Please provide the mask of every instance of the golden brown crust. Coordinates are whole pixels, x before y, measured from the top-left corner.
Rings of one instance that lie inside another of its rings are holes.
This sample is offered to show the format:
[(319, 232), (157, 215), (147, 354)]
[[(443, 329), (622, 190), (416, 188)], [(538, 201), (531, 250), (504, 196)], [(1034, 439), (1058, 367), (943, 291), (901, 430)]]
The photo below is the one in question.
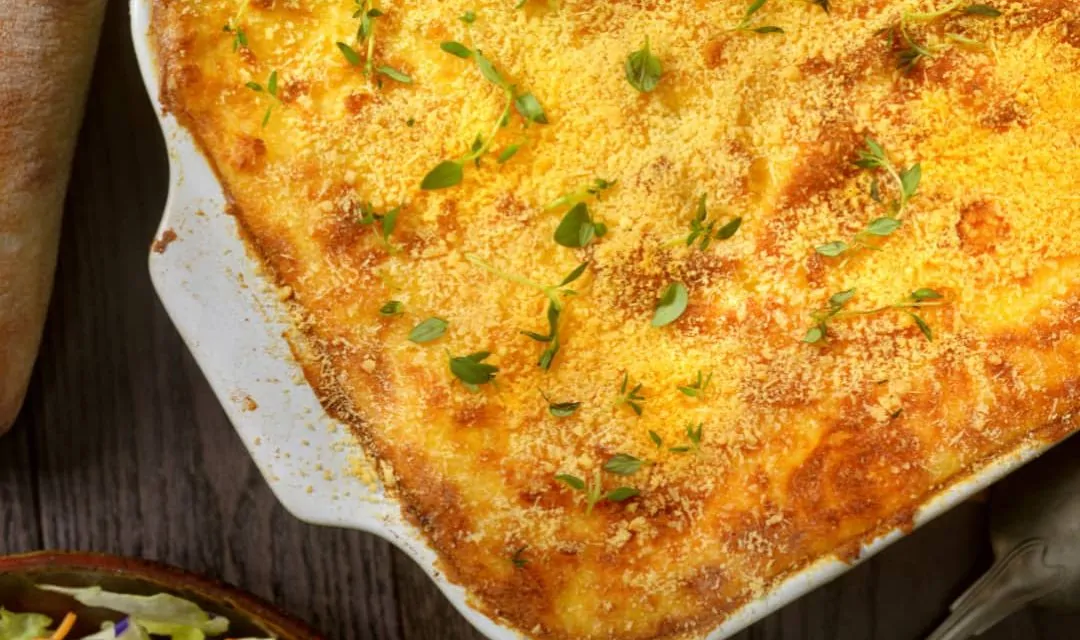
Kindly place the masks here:
[[(657, 638), (701, 635), (773, 584), (824, 557), (857, 558), (861, 544), (894, 528), (910, 528), (919, 507), (936, 494), (1027, 444), (1058, 441), (1077, 427), (1080, 377), (1072, 364), (1080, 353), (1080, 205), (1075, 197), (1080, 159), (1069, 153), (1080, 134), (1080, 50), (1071, 43), (1076, 11), (1058, 0), (1002, 0), (1000, 19), (954, 16), (911, 29), (938, 49), (906, 75), (895, 71), (898, 48), (881, 32), (895, 29), (906, 2), (879, 0), (835, 4), (829, 17), (812, 5), (770, 3), (754, 19), (784, 27), (784, 35), (724, 31), (742, 17), (738, 2), (565, 0), (557, 13), (538, 4), (516, 12), (505, 1), (383, 3), (375, 55), (412, 75), (414, 84), (377, 87), (347, 63), (333, 44), (356, 31), (352, 15), (333, 2), (253, 5), (240, 15), (238, 1), (157, 0), (153, 30), (161, 55), (163, 102), (196, 137), (220, 176), (246, 240), (289, 298), (297, 323), (289, 342), (328, 412), (352, 426), (410, 519), (438, 552), (448, 577), (468, 588), (478, 607), (539, 638)], [(500, 111), (499, 97), (470, 64), (439, 51), (437, 42), (451, 38), (482, 48), (510, 78), (540, 98), (551, 124), (524, 128), (518, 120), (496, 135), (496, 152), (517, 139), (528, 141), (506, 165), (468, 166), (462, 186), (423, 192), (419, 181), (438, 161), (461, 154)], [(813, 249), (825, 241), (850, 238), (884, 210), (867, 193), (872, 175), (851, 164), (871, 134), (903, 168), (921, 161), (923, 180), (898, 232), (874, 241), (882, 248), (830, 259)], [(535, 366), (541, 347), (518, 333), (544, 330), (545, 296), (476, 268), (469, 254), (521, 276), (553, 284), (584, 259), (590, 266), (563, 312), (562, 349), (548, 373)], [(550, 239), (561, 214), (542, 205), (596, 177), (619, 182), (589, 206), (612, 231), (583, 250), (564, 249)], [(836, 320), (820, 345), (799, 341), (831, 294), (855, 287), (858, 310), (894, 303), (922, 286), (944, 294), (944, 304), (920, 310), (934, 341), (901, 309)], [(561, 472), (589, 479), (617, 452), (652, 462), (631, 476), (601, 475), (605, 489), (630, 484), (640, 496), (586, 510), (582, 496), (553, 478)], [(744, 218), (737, 235), (703, 250), (682, 243), (699, 194), (707, 192), (711, 219)], [(666, 72), (655, 93), (639, 95), (625, 82), (620, 65), (648, 33)], [(471, 394), (448, 372), (447, 357), (482, 350), (499, 366), (498, 383)], [(666, 328), (649, 326), (657, 296), (674, 279), (691, 290), (687, 312)], [(372, 226), (360, 223), (369, 200), (376, 212), (404, 206), (387, 249)], [(449, 320), (449, 331), (437, 343), (417, 346), (404, 339), (412, 326), (430, 315)], [(244, 84), (265, 81), (278, 71), (281, 103), (261, 126), (269, 99)], [(624, 375), (645, 395), (641, 417), (616, 400)], [(553, 418), (539, 392), (583, 404), (571, 418)], [(693, 399), (677, 391), (700, 371), (714, 374), (705, 396)], [(231, 19), (247, 28), (248, 44), (234, 51), (221, 26)], [(699, 452), (685, 454), (687, 423), (704, 425)], [(381, 316), (377, 309), (390, 298), (404, 302), (404, 317)], [(954, 44), (946, 32), (987, 43), (985, 47)], [(470, 28), (457, 19), (467, 9), (479, 16)]]

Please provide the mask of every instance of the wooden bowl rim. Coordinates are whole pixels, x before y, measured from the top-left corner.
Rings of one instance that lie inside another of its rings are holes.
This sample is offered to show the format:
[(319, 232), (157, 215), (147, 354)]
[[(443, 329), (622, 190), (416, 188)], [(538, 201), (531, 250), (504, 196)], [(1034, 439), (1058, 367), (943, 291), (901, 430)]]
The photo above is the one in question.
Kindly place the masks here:
[(192, 593), (205, 600), (218, 603), (244, 613), (286, 639), (325, 640), (324, 636), (314, 631), (309, 625), (286, 613), (264, 599), (219, 580), (199, 575), (174, 566), (155, 561), (94, 552), (51, 550), (0, 556), (0, 574), (29, 573), (47, 569), (105, 574), (153, 583), (169, 593)]

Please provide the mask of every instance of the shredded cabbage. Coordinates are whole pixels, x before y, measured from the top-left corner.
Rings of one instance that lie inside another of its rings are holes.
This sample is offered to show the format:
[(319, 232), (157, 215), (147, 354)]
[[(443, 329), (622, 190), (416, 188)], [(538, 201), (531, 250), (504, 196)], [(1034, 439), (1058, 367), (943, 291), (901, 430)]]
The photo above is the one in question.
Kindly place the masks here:
[[(160, 594), (153, 596), (135, 596), (105, 592), (100, 587), (78, 588), (69, 588), (47, 585), (37, 585), (41, 589), (70, 596), (84, 605), (112, 610), (129, 616), (130, 624), (117, 636), (114, 629), (107, 628), (89, 638), (96, 640), (143, 640), (150, 634), (166, 636), (174, 640), (204, 640), (208, 636), (216, 636), (227, 632), (229, 624), (226, 618), (209, 615), (194, 603), (168, 594)], [(9, 640), (1, 635), (0, 640)], [(22, 637), (16, 636), (16, 640), (22, 640)]]
[(10, 612), (0, 607), (0, 640), (33, 640), (46, 635), (46, 631), (53, 621), (49, 617), (41, 614), (29, 613), (23, 614)]

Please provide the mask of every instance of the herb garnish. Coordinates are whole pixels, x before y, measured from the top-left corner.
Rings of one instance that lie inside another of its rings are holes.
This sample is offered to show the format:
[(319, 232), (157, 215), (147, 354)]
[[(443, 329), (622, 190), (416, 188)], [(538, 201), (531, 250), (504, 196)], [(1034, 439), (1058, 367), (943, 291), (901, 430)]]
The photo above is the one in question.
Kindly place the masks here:
[(621, 502), (640, 494), (636, 488), (622, 486), (604, 494), (601, 478), (601, 471), (597, 469), (591, 482), (587, 486), (585, 481), (579, 477), (568, 474), (559, 474), (554, 476), (555, 480), (562, 482), (572, 489), (585, 494), (586, 504), (586, 514), (590, 514), (595, 504), (605, 500), (612, 502)]
[(524, 567), (528, 564), (528, 560), (523, 557), (524, 551), (529, 547), (524, 546), (517, 549), (511, 557), (511, 561), (514, 567), (519, 569)]
[(545, 392), (541, 391), (541, 394), (549, 406), (549, 413), (555, 417), (568, 417), (574, 414), (580, 406), (581, 402), (552, 402)]
[(228, 22), (224, 25), (222, 30), (227, 33), (233, 34), (232, 49), (234, 53), (238, 51), (240, 47), (248, 47), (248, 40), (246, 32), (240, 22), (249, 5), (249, 0), (243, 0), (243, 1), (235, 14), (229, 18)]
[(474, 23), (476, 19), (476, 13), (472, 10), (466, 10), (459, 18), (459, 20), (467, 25), (470, 25)]
[(618, 475), (627, 476), (632, 475), (638, 471), (644, 466), (648, 466), (654, 463), (649, 461), (642, 460), (628, 454), (620, 453), (610, 458), (603, 466), (603, 470)]
[(746, 10), (741, 20), (731, 31), (741, 31), (752, 32), (761, 34), (776, 33), (783, 33), (783, 29), (776, 26), (765, 26), (751, 27), (752, 20), (755, 14), (766, 4), (767, 0), (755, 0)]
[(271, 73), (266, 83), (265, 87), (259, 83), (253, 81), (246, 83), (246, 87), (257, 93), (266, 93), (271, 97), (271, 101), (266, 110), (262, 121), (261, 126), (265, 128), (269, 121), (275, 104), (280, 104), (278, 97), (278, 71), (274, 69)]
[[(926, 43), (919, 42), (912, 37), (909, 28), (910, 22), (931, 22), (950, 14), (957, 13), (964, 15), (994, 18), (1002, 16), (1000, 11), (990, 5), (982, 4), (967, 4), (962, 0), (957, 0), (937, 10), (930, 12), (904, 12), (901, 17), (899, 27), (884, 29), (888, 34), (890, 46), (895, 41), (897, 30), (905, 46), (897, 51), (897, 67), (906, 73), (912, 72), (923, 58), (933, 58), (935, 53), (939, 53), (941, 49), (936, 49)], [(966, 45), (982, 46), (981, 42), (956, 33), (949, 32), (944, 35), (950, 40)]]
[(402, 315), (404, 308), (404, 304), (397, 300), (391, 300), (380, 306), (379, 313), (384, 316), (393, 316)]
[(380, 214), (375, 212), (370, 202), (365, 202), (360, 207), (360, 212), (361, 216), (359, 220), (360, 225), (370, 226), (377, 231), (377, 237), (386, 249), (392, 253), (398, 250), (390, 244), (389, 239), (395, 228), (398, 215), (400, 212), (400, 207), (396, 207), (392, 209), (384, 214)]
[(474, 392), (478, 391), (478, 385), (485, 384), (493, 381), (500, 368), (483, 362), (492, 354), (486, 351), (481, 351), (466, 356), (456, 357), (450, 357), (449, 363), (450, 369), (454, 376), (461, 380), (469, 390)]
[(549, 302), (546, 314), (549, 326), (549, 334), (541, 334), (530, 331), (521, 331), (521, 333), (535, 340), (549, 345), (541, 355), (538, 365), (545, 370), (549, 369), (560, 348), (558, 333), (559, 323), (564, 304), (562, 297), (576, 295), (576, 291), (565, 287), (581, 277), (587, 268), (588, 262), (580, 264), (556, 285), (545, 286), (527, 278), (514, 274), (503, 272), (474, 254), (467, 254), (466, 258), (473, 264), (502, 279), (529, 287), (541, 292), (548, 298)]
[[(374, 58), (375, 40), (375, 20), (384, 15), (382, 11), (373, 6), (373, 0), (354, 0), (357, 7), (353, 14), (353, 18), (360, 20), (355, 39), (357, 46), (364, 51), (363, 56), (345, 42), (338, 41), (336, 45), (350, 65), (360, 67), (362, 62), (364, 75), (374, 78), (375, 73), (405, 84), (409, 84), (413, 82), (412, 78), (403, 72), (393, 67), (385, 65), (375, 66)], [(381, 80), (376, 81), (381, 87)]]
[[(887, 237), (900, 228), (901, 220), (909, 202), (917, 192), (921, 179), (921, 165), (917, 163), (905, 169), (898, 169), (889, 158), (880, 143), (869, 137), (866, 140), (866, 149), (860, 150), (854, 164), (863, 169), (871, 171), (884, 171), (894, 184), (898, 196), (887, 205), (888, 215), (874, 219), (849, 241), (833, 241), (816, 246), (815, 252), (828, 257), (836, 257), (850, 250), (861, 249), (879, 250), (880, 246), (866, 241), (873, 237)], [(870, 196), (876, 202), (885, 205), (878, 177), (874, 176), (870, 186)]]
[(618, 397), (616, 401), (616, 405), (626, 404), (640, 417), (643, 412), (642, 403), (646, 398), (639, 393), (643, 385), (639, 383), (628, 391), (628, 372), (625, 372), (620, 388)]
[(700, 370), (697, 373), (696, 381), (690, 385), (683, 386), (679, 386), (678, 390), (687, 396), (698, 398), (704, 395), (705, 390), (712, 378), (712, 373), (710, 372), (705, 378)]
[(699, 423), (696, 427), (691, 423), (686, 426), (686, 433), (689, 445), (668, 448), (671, 453), (682, 453), (693, 452), (697, 454), (701, 452), (700, 446), (702, 441), (703, 423)]
[(547, 204), (543, 209), (546, 211), (558, 208), (564, 206), (572, 207), (578, 203), (587, 200), (590, 196), (599, 200), (603, 192), (615, 186), (618, 180), (608, 180), (596, 178), (589, 184), (575, 191), (564, 194)]
[(662, 447), (663, 441), (660, 435), (653, 430), (649, 430), (648, 433), (650, 439), (655, 445), (658, 448)]
[(726, 240), (734, 236), (742, 224), (742, 217), (735, 217), (716, 230), (717, 220), (708, 220), (707, 201), (707, 195), (703, 193), (699, 198), (694, 217), (690, 222), (691, 230), (685, 241), (686, 246), (691, 246), (696, 242), (700, 240), (699, 248), (703, 251), (707, 250), (713, 239)]
[(553, 236), (556, 243), (562, 246), (570, 248), (581, 248), (586, 246), (595, 238), (600, 238), (607, 234), (607, 227), (605, 223), (595, 221), (592, 217), (585, 202), (578, 202), (565, 215), (556, 229)]
[(814, 5), (819, 6), (826, 12), (824, 13), (830, 13), (830, 0), (810, 0), (810, 3)]
[(408, 337), (408, 340), (417, 344), (427, 343), (435, 340), (444, 335), (448, 325), (446, 320), (436, 317), (432, 317), (423, 321), (411, 330)]
[(685, 286), (680, 282), (672, 282), (662, 293), (657, 305), (651, 324), (655, 327), (663, 327), (677, 320), (685, 311), (688, 305), (688, 292)]
[[(500, 73), (492, 62), (478, 50), (473, 50), (458, 42), (446, 41), (439, 44), (442, 50), (459, 58), (474, 60), (482, 76), (505, 93), (505, 105), (486, 139), (479, 133), (467, 153), (455, 159), (442, 161), (427, 174), (420, 185), (423, 190), (434, 190), (452, 187), (461, 183), (464, 176), (464, 165), (473, 161), (479, 168), (481, 158), (489, 151), (499, 131), (509, 124), (511, 112), (516, 109), (527, 127), (530, 123), (547, 124), (546, 115), (536, 97), (530, 93), (519, 94), (516, 87), (508, 82)], [(500, 155), (498, 159), (500, 163), (506, 162), (516, 153), (521, 144), (520, 142), (508, 146)]]
[(651, 51), (649, 38), (647, 36), (642, 48), (628, 55), (625, 62), (625, 73), (627, 81), (639, 92), (646, 93), (653, 91), (658, 84), (662, 75), (662, 63)]
[(846, 317), (871, 315), (892, 310), (898, 310), (910, 316), (928, 341), (934, 340), (932, 330), (922, 317), (911, 310), (942, 306), (944, 295), (930, 288), (919, 288), (911, 293), (901, 302), (872, 309), (862, 310), (850, 310), (845, 307), (854, 297), (856, 290), (850, 289), (833, 294), (829, 299), (827, 307), (815, 311), (811, 314), (814, 324), (806, 333), (802, 341), (809, 344), (819, 343), (828, 339), (828, 323), (834, 320)]

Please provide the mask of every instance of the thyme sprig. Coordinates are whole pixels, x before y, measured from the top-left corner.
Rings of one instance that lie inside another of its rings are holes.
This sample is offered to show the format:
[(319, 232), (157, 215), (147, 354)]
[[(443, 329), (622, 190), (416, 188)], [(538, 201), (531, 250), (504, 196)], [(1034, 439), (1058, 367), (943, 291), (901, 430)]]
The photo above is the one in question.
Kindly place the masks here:
[(376, 40), (375, 35), (376, 19), (385, 15), (382, 11), (375, 7), (373, 0), (355, 0), (356, 9), (353, 14), (353, 19), (359, 19), (359, 24), (355, 38), (356, 46), (363, 51), (363, 56), (347, 43), (339, 41), (335, 44), (350, 65), (358, 67), (362, 66), (364, 75), (374, 80), (381, 87), (381, 75), (405, 84), (410, 84), (414, 81), (409, 75), (393, 67), (386, 65), (375, 66), (374, 53)]
[(783, 33), (783, 29), (777, 26), (770, 26), (768, 25), (755, 27), (751, 25), (755, 14), (766, 4), (767, 0), (755, 0), (747, 8), (741, 20), (731, 31), (751, 32), (760, 34), (777, 33)]
[(228, 22), (224, 25), (222, 30), (233, 35), (232, 45), (232, 49), (235, 54), (241, 47), (248, 47), (248, 41), (247, 34), (241, 23), (244, 14), (248, 7), (250, 0), (243, 0), (235, 13), (229, 18)]
[(685, 246), (692, 246), (697, 242), (702, 251), (707, 250), (713, 240), (727, 240), (734, 236), (741, 226), (743, 221), (741, 216), (733, 218), (717, 229), (718, 220), (710, 220), (707, 208), (707, 194), (702, 193), (699, 198), (694, 216), (690, 223), (690, 232), (685, 239)]
[(277, 70), (273, 70), (270, 75), (265, 85), (252, 81), (248, 82), (245, 86), (249, 89), (257, 93), (264, 93), (270, 97), (270, 102), (264, 114), (261, 125), (264, 129), (269, 122), (275, 105), (280, 104), (280, 100), (278, 96), (278, 91), (279, 83)]
[[(461, 183), (464, 176), (464, 167), (472, 161), (479, 168), (481, 159), (491, 148), (500, 130), (508, 126), (512, 110), (516, 109), (527, 127), (531, 124), (548, 124), (547, 117), (538, 99), (532, 93), (519, 93), (516, 86), (505, 79), (491, 60), (484, 56), (480, 50), (473, 50), (463, 44), (453, 41), (446, 41), (439, 44), (442, 51), (463, 59), (473, 59), (483, 77), (504, 92), (505, 102), (499, 116), (486, 138), (481, 134), (477, 135), (468, 152), (456, 158), (440, 162), (426, 175), (421, 184), (423, 190), (434, 190), (452, 187)], [(517, 151), (523, 143), (517, 142), (506, 147), (497, 159), (500, 164), (509, 160)]]
[(889, 236), (900, 228), (910, 200), (916, 195), (921, 179), (922, 172), (920, 162), (901, 170), (892, 162), (880, 143), (868, 137), (865, 148), (859, 151), (854, 164), (864, 170), (882, 172), (893, 182), (897, 196), (889, 203), (885, 202), (879, 179), (875, 174), (870, 184), (870, 196), (874, 201), (887, 207), (887, 214), (872, 220), (848, 241), (838, 240), (818, 245), (814, 248), (818, 254), (828, 257), (836, 257), (850, 251), (860, 249), (879, 250), (880, 246), (868, 241), (874, 238), (881, 238)]
[(622, 502), (640, 494), (638, 489), (626, 486), (621, 486), (608, 492), (604, 492), (600, 469), (596, 469), (592, 479), (588, 484), (582, 478), (568, 474), (558, 474), (554, 476), (555, 480), (564, 483), (573, 490), (584, 494), (586, 502), (586, 514), (590, 514), (596, 504), (603, 501), (616, 502)]
[(628, 390), (629, 384), (628, 372), (625, 372), (620, 387), (619, 394), (616, 400), (616, 406), (625, 404), (631, 408), (637, 416), (641, 416), (643, 412), (642, 403), (647, 399), (639, 393), (644, 384), (639, 383)]
[(910, 316), (928, 341), (933, 341), (933, 333), (930, 327), (922, 317), (914, 311), (922, 309), (942, 306), (947, 304), (941, 292), (928, 288), (920, 288), (913, 291), (902, 300), (894, 304), (868, 309), (848, 309), (847, 305), (854, 297), (857, 290), (853, 288), (833, 294), (828, 300), (826, 307), (811, 312), (814, 323), (807, 331), (802, 341), (809, 344), (814, 344), (826, 341), (828, 337), (828, 327), (831, 322), (848, 317), (865, 316), (891, 311), (899, 311)]
[[(899, 26), (885, 30), (888, 34), (890, 47), (894, 45), (898, 32), (904, 46), (896, 51), (896, 67), (905, 73), (911, 73), (923, 59), (932, 58), (944, 49), (936, 48), (925, 42), (921, 42), (912, 36), (910, 28), (913, 22), (928, 23), (953, 14), (994, 18), (1001, 16), (1001, 12), (992, 6), (984, 4), (971, 4), (961, 0), (956, 0), (936, 10), (925, 12), (904, 11), (901, 15)], [(981, 42), (956, 33), (949, 32), (945, 34), (948, 39), (964, 45), (982, 46)]]
[(541, 391), (541, 395), (548, 404), (549, 413), (554, 417), (568, 417), (574, 414), (580, 407), (582, 403), (574, 401), (556, 402), (552, 401), (545, 392)]
[(544, 206), (544, 210), (548, 211), (566, 206), (571, 208), (581, 202), (586, 202), (590, 197), (600, 201), (602, 193), (617, 185), (617, 180), (608, 180), (597, 178), (588, 184), (578, 189), (561, 195)]
[(701, 444), (703, 436), (703, 422), (696, 425), (692, 423), (688, 423), (685, 430), (687, 438), (689, 444), (668, 448), (669, 452), (674, 453), (688, 453), (692, 452), (696, 454), (701, 454)]
[(711, 381), (713, 375), (712, 372), (703, 377), (702, 371), (698, 370), (695, 381), (689, 385), (678, 386), (678, 390), (685, 395), (689, 397), (698, 398), (703, 397), (706, 389)]
[(366, 202), (360, 205), (360, 217), (357, 221), (362, 225), (372, 227), (380, 243), (391, 253), (396, 253), (398, 249), (388, 242), (396, 226), (397, 219), (400, 212), (400, 206), (396, 207), (385, 213), (377, 213), (370, 202)]
[(580, 264), (556, 285), (544, 285), (519, 275), (502, 271), (473, 253), (465, 255), (468, 261), (491, 274), (510, 282), (523, 285), (543, 293), (549, 300), (546, 315), (550, 331), (546, 335), (528, 331), (521, 331), (521, 333), (537, 341), (548, 345), (541, 355), (537, 365), (548, 371), (561, 347), (559, 336), (559, 331), (561, 316), (564, 306), (564, 297), (576, 295), (576, 291), (566, 287), (583, 275), (588, 266), (587, 262)]

